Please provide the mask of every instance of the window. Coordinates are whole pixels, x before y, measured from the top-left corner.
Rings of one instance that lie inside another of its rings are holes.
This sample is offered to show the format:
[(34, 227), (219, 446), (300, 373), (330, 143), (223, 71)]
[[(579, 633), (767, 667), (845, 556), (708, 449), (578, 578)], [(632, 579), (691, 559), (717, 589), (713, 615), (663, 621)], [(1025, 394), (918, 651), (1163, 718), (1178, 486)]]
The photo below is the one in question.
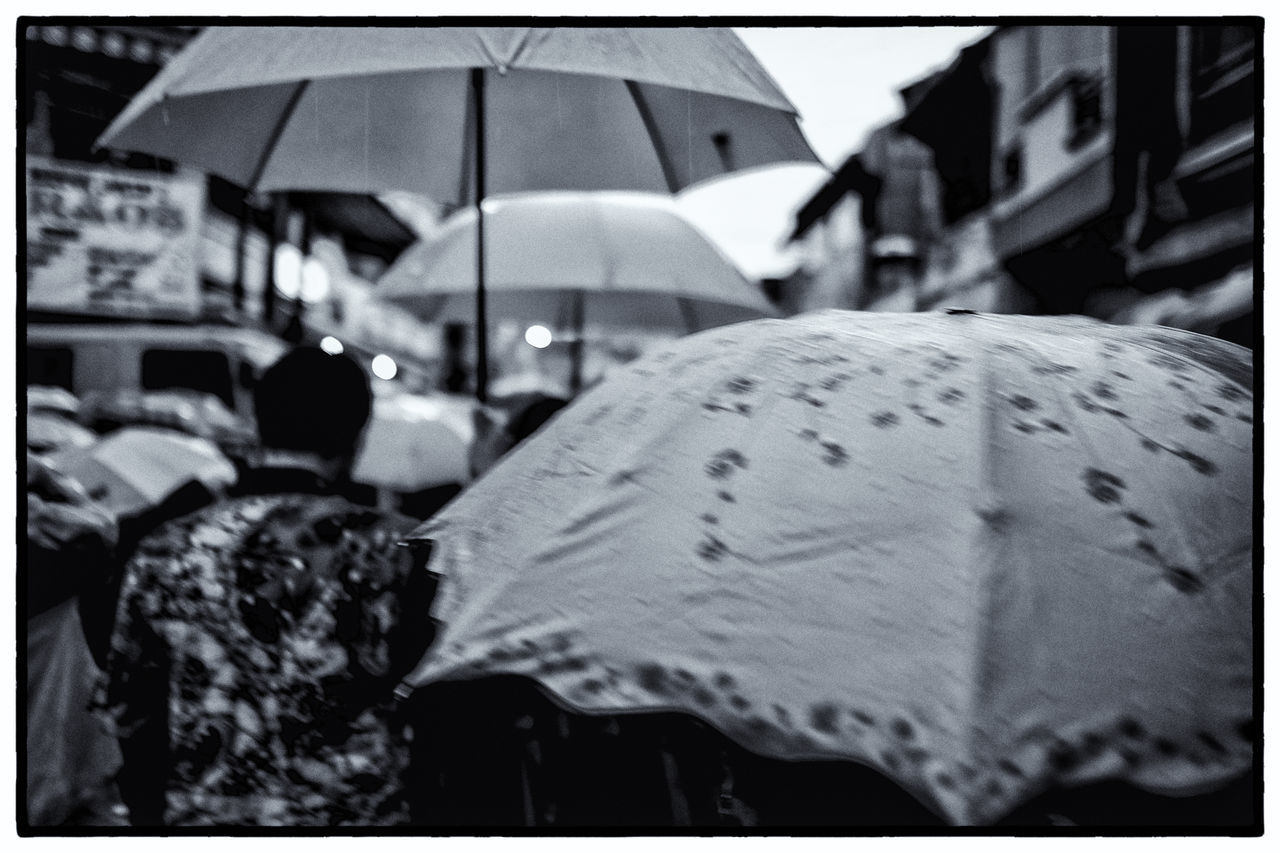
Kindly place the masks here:
[(27, 385), (39, 385), (60, 387), (69, 390), (73, 390), (74, 354), (72, 348), (60, 346), (27, 346)]
[(1023, 173), (1023, 152), (1020, 145), (1009, 149), (1002, 158), (1000, 175), (1001, 179), (1000, 191), (1002, 195), (1010, 196), (1018, 192), (1022, 181)]
[(1256, 31), (1248, 26), (1200, 26), (1191, 28), (1191, 120), (1190, 135), (1193, 142), (1200, 142), (1232, 125), (1252, 119), (1254, 104), (1254, 57), (1256, 50)]
[(1051, 86), (1057, 90), (1057, 83), (1070, 76), (1096, 77), (1104, 74), (1109, 63), (1110, 47), (1110, 28), (1094, 26), (1025, 27), (1024, 41), (1022, 46), (1023, 62), (1020, 101), (1035, 99), (1043, 87)]
[(1067, 142), (1067, 148), (1074, 149), (1083, 146), (1095, 137), (1102, 130), (1102, 83), (1098, 78), (1073, 77), (1070, 84), (1072, 120), (1071, 135)]
[(193, 390), (213, 394), (234, 410), (235, 406), (232, 371), (227, 356), (222, 352), (213, 350), (160, 349), (148, 349), (142, 354), (141, 373), (142, 388), (149, 390), (159, 390), (176, 388)]

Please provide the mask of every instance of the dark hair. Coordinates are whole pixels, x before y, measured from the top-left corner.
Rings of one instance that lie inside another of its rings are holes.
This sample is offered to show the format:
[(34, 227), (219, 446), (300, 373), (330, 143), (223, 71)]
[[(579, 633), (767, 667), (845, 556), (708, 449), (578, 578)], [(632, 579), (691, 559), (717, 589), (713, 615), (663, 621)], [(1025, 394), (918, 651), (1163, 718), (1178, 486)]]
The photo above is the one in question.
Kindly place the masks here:
[(544, 397), (529, 404), (512, 420), (507, 430), (514, 443), (518, 444), (538, 430), (542, 426), (561, 409), (567, 405), (567, 401), (556, 397)]
[(264, 447), (310, 452), (329, 458), (339, 458), (352, 453), (371, 412), (372, 396), (368, 377), (356, 361), (343, 354), (331, 355), (317, 348), (308, 346), (294, 349), (285, 355), (263, 374), (254, 387), (254, 406), (260, 438)]

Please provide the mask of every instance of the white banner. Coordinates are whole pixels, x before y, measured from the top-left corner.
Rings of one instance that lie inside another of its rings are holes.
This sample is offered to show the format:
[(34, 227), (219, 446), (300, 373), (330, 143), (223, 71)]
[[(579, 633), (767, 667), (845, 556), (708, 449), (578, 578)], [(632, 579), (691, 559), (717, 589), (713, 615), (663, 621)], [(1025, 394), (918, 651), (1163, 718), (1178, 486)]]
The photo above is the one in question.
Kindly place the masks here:
[(179, 175), (129, 171), (29, 157), (27, 161), (27, 305), (29, 309), (137, 317), (194, 317), (201, 307), (198, 257), (201, 219), (204, 203), (204, 178), (190, 173)]

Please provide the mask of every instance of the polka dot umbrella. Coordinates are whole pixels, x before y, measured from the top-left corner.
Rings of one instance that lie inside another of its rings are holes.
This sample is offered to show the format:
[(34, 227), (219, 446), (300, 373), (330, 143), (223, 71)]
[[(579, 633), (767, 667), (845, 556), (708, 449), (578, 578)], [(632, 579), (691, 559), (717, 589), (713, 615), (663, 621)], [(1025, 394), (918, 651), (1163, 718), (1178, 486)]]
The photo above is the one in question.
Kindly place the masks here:
[(445, 626), (410, 685), (508, 672), (532, 677), (570, 706), (588, 712), (674, 710), (696, 715), (757, 753), (789, 759), (842, 758), (876, 767), (954, 824), (993, 823), (1046, 788), (1117, 778), (1158, 793), (1200, 793), (1241, 775), (1253, 761), (1253, 416), (1251, 352), (1217, 340), (1159, 327), (1117, 327), (1078, 318), (833, 312), (735, 325), (694, 335), (635, 363), (589, 392), (414, 535), (436, 541), (432, 567), (444, 576), (434, 613)]

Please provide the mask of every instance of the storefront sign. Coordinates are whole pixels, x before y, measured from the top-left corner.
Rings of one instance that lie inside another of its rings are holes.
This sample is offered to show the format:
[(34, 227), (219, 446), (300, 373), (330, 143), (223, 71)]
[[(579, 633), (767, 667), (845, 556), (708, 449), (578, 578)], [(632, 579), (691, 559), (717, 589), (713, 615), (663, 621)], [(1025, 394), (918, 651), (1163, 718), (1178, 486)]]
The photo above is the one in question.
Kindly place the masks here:
[(198, 255), (205, 185), (200, 175), (173, 175), (112, 169), (30, 157), (27, 161), (27, 303), (28, 309), (135, 317), (193, 317), (201, 311)]

